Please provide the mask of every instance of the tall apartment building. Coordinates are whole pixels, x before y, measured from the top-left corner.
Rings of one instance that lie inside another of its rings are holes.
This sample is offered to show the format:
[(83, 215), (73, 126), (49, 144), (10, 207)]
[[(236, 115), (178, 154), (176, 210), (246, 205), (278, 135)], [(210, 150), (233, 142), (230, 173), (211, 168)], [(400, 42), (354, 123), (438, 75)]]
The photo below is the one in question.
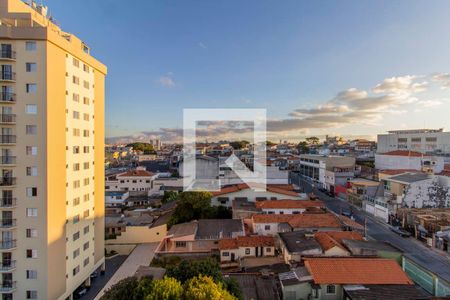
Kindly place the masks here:
[(71, 299), (73, 291), (83, 282), (88, 281), (93, 270), (104, 267), (104, 80), (107, 68), (89, 54), (89, 48), (75, 36), (60, 29), (46, 14), (46, 7), (27, 4), (19, 0), (0, 0), (0, 39), (1, 49), (0, 64), (1, 68), (0, 79), (0, 151), (0, 291), (1, 299)]
[(426, 154), (439, 154), (450, 155), (450, 132), (444, 132), (442, 128), (438, 129), (428, 129), (406, 130), (400, 130), (390, 131), (386, 134), (379, 134), (377, 138), (377, 153), (384, 153), (397, 150), (408, 150), (420, 152)]

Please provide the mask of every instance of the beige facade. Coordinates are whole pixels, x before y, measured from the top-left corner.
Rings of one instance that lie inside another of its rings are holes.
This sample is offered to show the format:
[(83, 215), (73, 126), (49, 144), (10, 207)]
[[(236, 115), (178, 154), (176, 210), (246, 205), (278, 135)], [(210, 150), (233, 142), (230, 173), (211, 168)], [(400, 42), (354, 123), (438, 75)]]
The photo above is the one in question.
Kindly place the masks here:
[(0, 0), (0, 20), (1, 68), (0, 85), (1, 133), (0, 137), (2, 180), (0, 185), (1, 203), (0, 291), (3, 299), (69, 299), (73, 291), (82, 283), (89, 280), (89, 275), (104, 263), (104, 80), (106, 67), (90, 56), (88, 47), (75, 36), (64, 32), (46, 17), (46, 7), (31, 7), (19, 0)]

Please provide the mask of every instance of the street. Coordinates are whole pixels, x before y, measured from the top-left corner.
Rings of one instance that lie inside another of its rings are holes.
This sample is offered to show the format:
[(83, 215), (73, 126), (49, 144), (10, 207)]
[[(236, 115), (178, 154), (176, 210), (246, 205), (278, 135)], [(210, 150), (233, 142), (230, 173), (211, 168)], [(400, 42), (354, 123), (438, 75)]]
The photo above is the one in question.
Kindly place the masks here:
[[(450, 256), (443, 252), (429, 248), (419, 241), (412, 237), (408, 238), (404, 238), (392, 232), (389, 225), (369, 214), (354, 207), (352, 208), (353, 216), (358, 223), (363, 225), (366, 218), (367, 233), (370, 238), (379, 241), (387, 242), (403, 251), (406, 256), (418, 264), (450, 282)], [(327, 208), (338, 214), (342, 211), (350, 211), (351, 205), (346, 201), (336, 198), (332, 198), (312, 187), (310, 183), (303, 180), (301, 180), (305, 192), (309, 193), (313, 191), (325, 204)]]

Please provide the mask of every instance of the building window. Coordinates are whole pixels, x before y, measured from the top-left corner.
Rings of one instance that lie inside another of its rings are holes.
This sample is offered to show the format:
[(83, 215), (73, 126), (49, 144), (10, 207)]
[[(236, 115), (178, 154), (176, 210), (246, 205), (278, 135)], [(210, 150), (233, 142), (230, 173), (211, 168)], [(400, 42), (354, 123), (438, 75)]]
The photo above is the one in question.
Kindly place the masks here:
[(78, 154), (80, 150), (79, 151), (79, 146), (73, 146), (73, 154)]
[(89, 242), (85, 242), (87, 243), (84, 243), (83, 248), (84, 251), (88, 249), (89, 249)]
[(73, 206), (76, 206), (80, 204), (80, 199), (81, 198), (77, 197), (73, 199)]
[(79, 272), (80, 268), (79, 266), (78, 266), (74, 268), (73, 271), (73, 276), (74, 276)]
[(89, 105), (90, 101), (88, 97), (84, 97), (83, 102), (84, 104)]
[(86, 210), (85, 210), (83, 214), (84, 219), (85, 218), (89, 217), (89, 213), (90, 215), (89, 210), (90, 209)]
[(78, 163), (74, 163), (73, 166), (73, 171), (79, 171), (80, 169), (80, 164)]
[(78, 129), (74, 128), (73, 131), (73, 136), (77, 137), (80, 136), (80, 129)]
[(89, 73), (89, 66), (88, 66), (85, 64), (83, 64), (83, 70), (88, 73)]
[(77, 111), (73, 111), (73, 119), (79, 119), (79, 112)]
[(37, 126), (35, 125), (26, 125), (26, 134), (29, 135), (36, 135), (37, 133)]
[(182, 247), (186, 247), (186, 242), (184, 241), (177, 241), (176, 240), (175, 245), (177, 248)]
[(250, 255), (250, 248), (246, 248), (245, 250), (245, 254), (248, 255)]
[(37, 173), (37, 167), (33, 166), (31, 167), (26, 167), (26, 175), (29, 176), (37, 176), (38, 174), (37, 175), (38, 171)]
[(83, 136), (85, 137), (89, 137), (89, 130), (83, 130)]
[(84, 267), (88, 265), (89, 263), (89, 257), (85, 259), (84, 260), (83, 265)]
[(30, 229), (26, 229), (26, 237), (29, 238), (33, 238), (37, 237), (37, 230), (35, 229), (28, 228)]
[(73, 188), (75, 189), (80, 187), (80, 180), (77, 180), (73, 181)]
[(27, 217), (37, 217), (37, 208), (26, 208), (26, 213)]
[(26, 190), (27, 197), (33, 197), (37, 196), (37, 188), (35, 187), (27, 187)]
[(268, 248), (270, 247), (266, 248), (266, 251), (267, 253), (272, 252), (272, 248)]
[(79, 94), (73, 93), (73, 101), (75, 102), (79, 102)]
[(85, 194), (83, 197), (83, 201), (85, 202), (89, 201), (90, 197), (89, 194)]
[(80, 232), (79, 231), (73, 234), (73, 241), (74, 241), (78, 240), (80, 236)]
[(79, 78), (77, 76), (73, 76), (72, 80), (73, 84), (75, 84), (79, 85)]
[(89, 169), (89, 162), (85, 162), (84, 161), (83, 166), (85, 170), (88, 169)]
[(79, 248), (73, 251), (73, 259), (74, 259), (79, 256), (80, 252), (80, 249)]
[(35, 63), (31, 63), (27, 62), (26, 65), (26, 72), (36, 72), (37, 68), (37, 64)]
[(326, 294), (334, 294), (336, 293), (336, 289), (335, 285), (327, 285), (326, 290)]
[(37, 105), (33, 104), (27, 104), (26, 107), (26, 114), (37, 114)]
[(35, 270), (26, 270), (26, 278), (29, 279), (37, 279), (37, 271)]
[(75, 224), (79, 222), (80, 218), (79, 214), (78, 214), (74, 216), (73, 219), (73, 224)]
[(89, 146), (84, 146), (83, 149), (84, 154), (85, 153), (89, 153)]
[(89, 226), (85, 226), (83, 230), (84, 234), (85, 234), (89, 233), (90, 229), (90, 227)]
[(73, 64), (75, 67), (79, 67), (79, 60), (75, 58), (73, 58)]
[(38, 299), (37, 295), (37, 291), (33, 290), (28, 290), (26, 293), (26, 299)]
[(35, 249), (27, 249), (26, 252), (26, 258), (37, 258), (37, 250)]
[(229, 252), (224, 252), (223, 251), (222, 256), (227, 257), (229, 256)]
[(37, 45), (35, 41), (28, 41), (25, 43), (25, 47), (26, 51), (36, 51), (37, 47)]
[(90, 86), (88, 81), (84, 81), (83, 84), (84, 88), (89, 89), (90, 87)]
[(425, 138), (426, 142), (437, 142), (437, 137), (427, 137)]
[(269, 231), (271, 226), (269, 225), (265, 225), (264, 229), (267, 231), (268, 229)]
[(26, 154), (29, 155), (33, 155), (33, 156), (37, 155), (37, 147), (35, 146), (26, 146)]
[(420, 143), (422, 139), (420, 138), (422, 137), (418, 137), (414, 138), (411, 138), (411, 142), (419, 142)]
[(84, 113), (83, 116), (83, 120), (88, 121), (90, 120), (89, 115), (90, 114)]
[(407, 138), (398, 138), (398, 143), (407, 143)]
[(26, 92), (29, 93), (36, 93), (37, 91), (37, 85), (33, 83), (27, 83), (26, 86)]

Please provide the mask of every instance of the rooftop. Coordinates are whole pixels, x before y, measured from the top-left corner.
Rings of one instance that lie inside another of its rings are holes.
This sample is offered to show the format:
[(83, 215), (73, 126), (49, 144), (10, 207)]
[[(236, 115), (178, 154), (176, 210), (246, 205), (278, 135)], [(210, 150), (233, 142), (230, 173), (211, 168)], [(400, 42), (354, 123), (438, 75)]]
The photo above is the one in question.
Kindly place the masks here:
[(388, 152), (382, 153), (379, 154), (381, 155), (398, 156), (416, 157), (423, 157), (424, 155), (424, 154), (419, 152), (406, 150), (397, 150)]
[(371, 258), (367, 259), (361, 258), (309, 258), (305, 259), (305, 265), (312, 276), (315, 284), (413, 284), (406, 274), (401, 268), (396, 261), (388, 259), (377, 259)]
[(411, 169), (391, 169), (387, 170), (381, 170), (378, 172), (384, 174), (389, 175), (397, 175), (409, 172), (417, 172), (417, 170)]
[[(294, 191), (294, 187), (292, 185), (286, 184), (270, 184), (266, 185), (266, 190), (270, 192), (282, 194), (284, 195), (298, 197), (299, 193)], [(246, 184), (234, 184), (236, 185), (231, 185), (222, 187), (220, 191), (216, 191), (212, 193), (214, 195), (212, 196), (217, 196), (236, 192), (251, 188)]]
[(429, 297), (420, 290), (412, 285), (407, 285), (401, 284), (403, 285), (354, 285), (344, 286), (344, 290), (351, 300), (367, 300), (390, 299), (402, 300), (419, 299), (426, 299)]
[(315, 234), (315, 238), (320, 245), (323, 250), (326, 251), (334, 247), (338, 247), (344, 249), (345, 249), (343, 243), (343, 239), (350, 240), (357, 240), (362, 241), (364, 236), (355, 231), (330, 231), (328, 232), (319, 232)]
[(387, 179), (387, 180), (392, 181), (394, 181), (402, 183), (412, 183), (429, 179), (429, 176), (425, 173), (417, 172), (415, 173), (406, 173), (395, 176), (393, 176)]
[(298, 200), (268, 200), (264, 201), (256, 201), (256, 204), (255, 204), (257, 208), (266, 209), (275, 209), (280, 208), (289, 209), (315, 207), (324, 207), (324, 203), (320, 201)]
[(174, 237), (178, 237), (183, 236), (192, 235), (196, 233), (198, 224), (198, 221), (192, 221), (192, 222), (173, 225), (167, 233), (168, 236), (173, 235)]
[(117, 175), (117, 177), (150, 177), (154, 176), (154, 174), (145, 170), (130, 170), (124, 173), (120, 173), (122, 174)]
[(275, 241), (274, 237), (268, 236), (239, 236), (236, 238), (227, 238), (219, 240), (219, 249), (223, 250), (228, 249), (236, 249), (240, 247), (271, 247), (275, 246)]
[(253, 274), (247, 273), (249, 274), (242, 273), (244, 274), (240, 274), (224, 275), (235, 279), (238, 283), (245, 299), (253, 299), (264, 300), (279, 299), (280, 297), (277, 287), (277, 280), (272, 276), (265, 278), (259, 275)]
[(301, 231), (295, 231), (291, 232), (287, 232), (279, 233), (278, 234), (289, 253), (301, 253), (305, 251), (313, 250), (317, 250), (322, 251), (320, 245), (313, 236), (309, 236), (305, 235), (305, 232)]
[(283, 214), (259, 214), (253, 215), (253, 223), (288, 223), (291, 227), (296, 228), (341, 228), (342, 224), (336, 216), (330, 213), (321, 213), (319, 214), (297, 214), (293, 215)]
[(202, 219), (198, 221), (198, 228), (196, 234), (196, 239), (208, 239), (225, 238), (229, 238), (234, 237), (234, 235), (238, 233), (242, 235), (245, 233), (243, 222), (241, 219)]

